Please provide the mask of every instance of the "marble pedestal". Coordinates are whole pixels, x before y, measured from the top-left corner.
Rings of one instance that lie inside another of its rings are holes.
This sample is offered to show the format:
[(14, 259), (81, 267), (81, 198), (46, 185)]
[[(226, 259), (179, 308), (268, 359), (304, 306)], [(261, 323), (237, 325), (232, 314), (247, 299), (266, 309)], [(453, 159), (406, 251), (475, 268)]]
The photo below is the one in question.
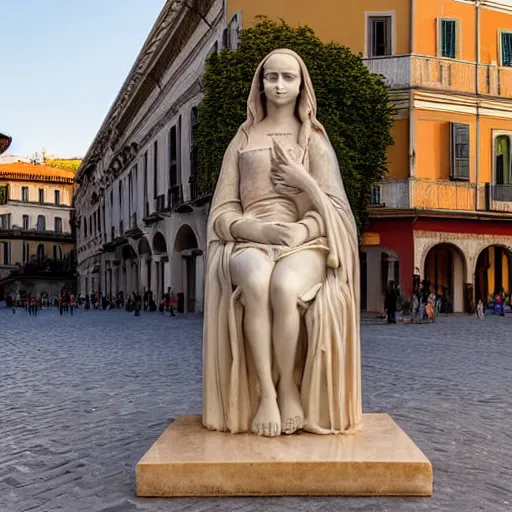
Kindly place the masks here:
[(318, 435), (303, 433), (275, 438), (265, 438), (250, 434), (229, 434), (209, 431), (202, 427), (200, 415), (182, 416), (171, 424), (136, 465), (136, 491), (138, 496), (155, 497), (194, 496), (280, 496), (288, 495), (415, 496), (428, 496), (432, 494), (433, 476), (431, 463), (413, 442), (387, 414), (364, 414), (364, 431), (352, 436)]

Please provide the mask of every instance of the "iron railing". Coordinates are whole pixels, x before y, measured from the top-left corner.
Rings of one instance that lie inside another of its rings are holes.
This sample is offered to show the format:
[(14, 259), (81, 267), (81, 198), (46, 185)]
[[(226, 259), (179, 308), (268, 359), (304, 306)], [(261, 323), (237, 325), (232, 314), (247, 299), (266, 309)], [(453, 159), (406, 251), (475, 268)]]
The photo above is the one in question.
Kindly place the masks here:
[(507, 202), (512, 202), (512, 184), (491, 184), (492, 194), (492, 198), (494, 201)]

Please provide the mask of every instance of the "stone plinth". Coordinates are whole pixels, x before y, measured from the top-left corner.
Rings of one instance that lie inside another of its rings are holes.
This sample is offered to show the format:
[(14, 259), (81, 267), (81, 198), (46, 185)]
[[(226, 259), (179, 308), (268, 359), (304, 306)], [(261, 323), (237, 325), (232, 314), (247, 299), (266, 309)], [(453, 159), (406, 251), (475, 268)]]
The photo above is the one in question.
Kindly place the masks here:
[(155, 497), (194, 496), (347, 495), (356, 496), (428, 496), (432, 495), (433, 477), (431, 464), (421, 451), (387, 414), (364, 414), (364, 431), (353, 436), (300, 434), (275, 438), (265, 438), (250, 434), (229, 434), (209, 431), (202, 427), (200, 415), (183, 416), (171, 424), (138, 463), (136, 469), (136, 490), (138, 496)]

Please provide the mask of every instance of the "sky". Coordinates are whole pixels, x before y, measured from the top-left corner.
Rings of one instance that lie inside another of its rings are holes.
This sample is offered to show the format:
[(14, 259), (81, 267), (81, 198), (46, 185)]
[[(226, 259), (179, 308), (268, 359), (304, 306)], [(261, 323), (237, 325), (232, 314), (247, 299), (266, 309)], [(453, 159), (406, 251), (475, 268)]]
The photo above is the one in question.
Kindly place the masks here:
[(63, 158), (84, 157), (123, 83), (166, 0), (0, 0), (0, 132), (11, 136), (13, 140), (8, 152), (27, 157), (45, 147), (48, 154)]

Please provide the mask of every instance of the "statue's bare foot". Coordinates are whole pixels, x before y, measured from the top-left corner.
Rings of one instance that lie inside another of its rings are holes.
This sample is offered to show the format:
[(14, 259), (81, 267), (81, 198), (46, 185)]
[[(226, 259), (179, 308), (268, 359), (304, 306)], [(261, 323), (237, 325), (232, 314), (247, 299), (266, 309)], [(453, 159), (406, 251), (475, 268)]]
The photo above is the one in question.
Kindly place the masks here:
[(275, 398), (267, 397), (262, 397), (260, 403), (258, 410), (253, 420), (251, 431), (254, 433), (263, 436), (271, 437), (281, 435), (281, 421), (280, 412)]
[(281, 412), (281, 431), (285, 434), (292, 434), (304, 427), (304, 414), (299, 391), (297, 387), (294, 383), (287, 385), (280, 384), (278, 393), (279, 401), (279, 405)]

